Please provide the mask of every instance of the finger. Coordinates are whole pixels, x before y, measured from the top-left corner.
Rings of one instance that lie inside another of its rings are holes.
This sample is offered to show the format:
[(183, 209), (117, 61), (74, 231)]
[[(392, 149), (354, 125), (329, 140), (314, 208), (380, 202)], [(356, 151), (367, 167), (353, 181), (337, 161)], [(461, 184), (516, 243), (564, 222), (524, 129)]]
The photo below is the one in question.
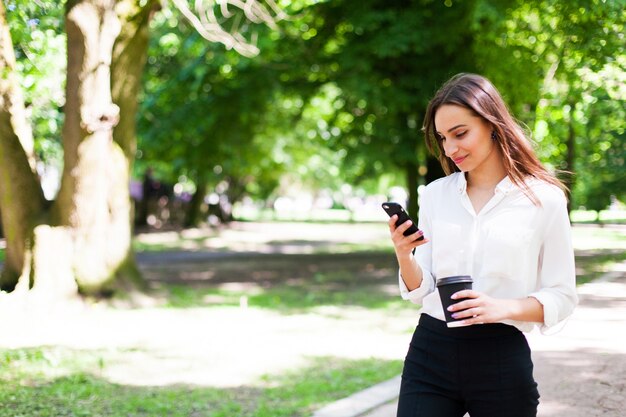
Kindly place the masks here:
[(479, 308), (470, 308), (459, 311), (458, 311), (452, 314), (453, 319), (470, 319), (475, 318), (479, 316), (483, 313), (483, 310)]
[(484, 315), (480, 315), (479, 316), (475, 316), (464, 320), (461, 322), (465, 325), (484, 324), (490, 322)]
[(425, 238), (422, 240), (416, 240), (412, 241), (409, 245), (409, 247), (411, 250), (425, 244), (429, 242), (429, 240)]
[(417, 239), (423, 236), (423, 231), (418, 229), (417, 231), (407, 236), (409, 238)]
[(399, 233), (403, 233), (414, 223), (410, 220), (407, 220), (396, 228), (396, 232)]
[(448, 311), (453, 312), (459, 312), (463, 310), (466, 310), (470, 308), (476, 307), (476, 305), (470, 300), (465, 300), (467, 301), (463, 301), (455, 303), (451, 305), (447, 308)]
[(389, 226), (391, 231), (394, 232), (396, 227), (395, 225), (398, 216), (394, 214), (395, 215), (391, 216), (388, 222)]
[(395, 235), (399, 240), (404, 242), (404, 243), (409, 245), (413, 245), (417, 243), (422, 243), (423, 239), (423, 232), (421, 231), (416, 232), (406, 236), (404, 236), (403, 232), (398, 228), (397, 234)]
[(452, 299), (473, 298), (478, 298), (481, 294), (473, 290), (462, 290), (455, 293), (451, 296)]

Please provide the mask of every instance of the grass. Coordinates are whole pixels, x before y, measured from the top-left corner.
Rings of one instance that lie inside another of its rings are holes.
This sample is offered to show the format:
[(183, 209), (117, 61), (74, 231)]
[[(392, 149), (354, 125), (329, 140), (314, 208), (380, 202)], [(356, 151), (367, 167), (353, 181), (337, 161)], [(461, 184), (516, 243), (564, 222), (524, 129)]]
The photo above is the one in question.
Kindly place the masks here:
[(574, 248), (579, 251), (593, 250), (597, 252), (609, 250), (624, 250), (626, 247), (626, 231), (618, 229), (605, 227), (605, 228), (582, 226), (572, 228), (572, 235)]
[(266, 308), (286, 314), (296, 314), (309, 312), (324, 306), (332, 306), (357, 307), (375, 310), (395, 311), (414, 308), (394, 294), (367, 286), (363, 286), (349, 290), (328, 290), (321, 286), (302, 285), (292, 286), (281, 284), (265, 289), (260, 289), (251, 295), (250, 291), (241, 291), (209, 287), (192, 287), (174, 284), (161, 287), (167, 292), (166, 299), (166, 306), (172, 308), (187, 308), (221, 306), (239, 306), (245, 304), (250, 307)]
[(50, 417), (71, 416), (144, 417), (161, 415), (187, 417), (195, 416), (210, 417), (302, 417), (310, 415), (312, 411), (326, 404), (396, 375), (400, 372), (402, 364), (399, 360), (392, 361), (376, 359), (350, 360), (328, 357), (312, 358), (309, 366), (280, 375), (266, 375), (253, 386), (230, 388), (185, 386), (149, 387), (129, 387), (109, 382), (100, 375), (106, 367), (106, 353), (46, 347), (42, 348), (0, 351), (0, 416), (27, 416)]
[(626, 261), (626, 251), (622, 250), (618, 250), (608, 252), (600, 253), (582, 254), (576, 257), (577, 279), (577, 284), (580, 285), (597, 279), (605, 273), (610, 271), (615, 264)]
[[(186, 275), (188, 266), (182, 265), (164, 272), (164, 278), (159, 281), (160, 289), (164, 291), (168, 306), (178, 308), (224, 306), (235, 306), (245, 303), (250, 306), (271, 309), (285, 314), (307, 312), (327, 305), (396, 311), (413, 307), (398, 298), (395, 284), (396, 264), (388, 246), (381, 250), (375, 245), (363, 245), (346, 255), (336, 255), (343, 252), (338, 249), (331, 254), (265, 256), (256, 259), (243, 258), (233, 261), (212, 261), (200, 266), (201, 271), (214, 273), (211, 279), (197, 279), (175, 282), (168, 281), (168, 275)], [(577, 280), (579, 285), (591, 281), (611, 269), (615, 264), (626, 260), (626, 233), (621, 229), (579, 226), (573, 228), (573, 239), (576, 250)], [(234, 281), (248, 286), (227, 286)]]
[(620, 209), (616, 210), (602, 210), (598, 212), (587, 210), (573, 210), (571, 213), (572, 222), (577, 223), (613, 223), (626, 224), (626, 210)]
[[(32, 349), (0, 350), (0, 417), (39, 416), (84, 416), (143, 417), (163, 415), (193, 417), (305, 417), (324, 405), (394, 376), (401, 372), (401, 362), (376, 359), (352, 360), (328, 357), (311, 359), (310, 365), (284, 374), (267, 375), (253, 385), (234, 388), (189, 386), (141, 387), (116, 384), (106, 379), (106, 370), (116, 355), (108, 351), (83, 351), (53, 347), (41, 347)], [(373, 244), (341, 244), (333, 250), (324, 249), (312, 255), (261, 257), (264, 261), (245, 258), (226, 261), (213, 261), (197, 265), (155, 265), (154, 270), (162, 269), (163, 279), (151, 278), (158, 289), (164, 293), (167, 307), (181, 309), (196, 307), (237, 306), (246, 303), (251, 307), (265, 308), (287, 314), (311, 311), (323, 306), (356, 307), (393, 313), (401, 309), (415, 309), (412, 304), (400, 300), (397, 295), (395, 262), (389, 246), (379, 247)], [(626, 233), (613, 228), (575, 227), (573, 234), (577, 255), (577, 276), (579, 285), (599, 277), (616, 263), (626, 260)], [(169, 242), (135, 243), (137, 249), (143, 251), (179, 250), (202, 245), (202, 238), (176, 233)], [(215, 272), (210, 279), (170, 279), (180, 273), (194, 274), (194, 267), (197, 273)], [(232, 286), (233, 280), (249, 286)], [(353, 255), (334, 255), (346, 251)], [(0, 260), (5, 252), (0, 249)]]

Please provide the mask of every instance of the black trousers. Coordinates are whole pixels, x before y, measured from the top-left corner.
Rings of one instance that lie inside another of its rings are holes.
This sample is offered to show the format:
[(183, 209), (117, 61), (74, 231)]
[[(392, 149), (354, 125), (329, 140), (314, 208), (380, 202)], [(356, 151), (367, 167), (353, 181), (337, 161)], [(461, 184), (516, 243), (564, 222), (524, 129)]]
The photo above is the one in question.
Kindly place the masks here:
[(536, 383), (533, 377), (533, 365), (528, 344), (524, 335), (515, 327), (503, 324), (490, 324), (453, 328), (448, 328), (444, 322), (422, 313), (414, 334), (405, 360), (400, 391), (397, 417), (461, 417), (467, 412), (473, 417), (536, 417), (539, 396)]

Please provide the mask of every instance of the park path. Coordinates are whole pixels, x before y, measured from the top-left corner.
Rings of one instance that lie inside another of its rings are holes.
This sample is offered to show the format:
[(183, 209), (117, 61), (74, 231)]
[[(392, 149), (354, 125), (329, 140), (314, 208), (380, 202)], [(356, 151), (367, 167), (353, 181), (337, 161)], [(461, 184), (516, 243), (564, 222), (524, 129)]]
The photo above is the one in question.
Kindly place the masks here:
[[(11, 298), (0, 293), (0, 313), (12, 319), (2, 322), (0, 348), (17, 348), (33, 346), (51, 346), (73, 350), (101, 351), (106, 365), (100, 377), (116, 383), (132, 385), (151, 385), (187, 384), (232, 387), (254, 385), (262, 375), (275, 374), (309, 365), (309, 358), (322, 357), (399, 359), (406, 353), (407, 331), (418, 321), (413, 311), (390, 312), (372, 311), (363, 308), (325, 307), (306, 314), (284, 315), (276, 312), (252, 308), (168, 309), (155, 307), (111, 309), (105, 305), (64, 305), (63, 309), (38, 312), (40, 306), (35, 303), (13, 306)], [(626, 267), (624, 263), (603, 279), (580, 287), (581, 304), (563, 331), (553, 336), (529, 335), (542, 397), (539, 417), (623, 416), (626, 402)], [(338, 245), (387, 241), (388, 230), (380, 225), (267, 224), (240, 224), (216, 237), (205, 238), (200, 231), (184, 231), (198, 234), (198, 244), (192, 248), (175, 248), (165, 253), (137, 255), (142, 268), (194, 269), (208, 261), (212, 263), (218, 259), (231, 264), (252, 262), (254, 257), (267, 259), (279, 254), (289, 254), (291, 261), (306, 254), (343, 254), (344, 258), (354, 257), (354, 248), (347, 246), (337, 250)], [(387, 398), (391, 403), (371, 411), (367, 417), (391, 417), (395, 415), (393, 395)], [(159, 233), (144, 237), (162, 243), (178, 239), (178, 233)], [(585, 237), (583, 249), (598, 247), (597, 243)], [(388, 285), (397, 290), (396, 280), (390, 279)], [(255, 355), (249, 355), (252, 341)]]
[[(580, 304), (563, 329), (555, 335), (545, 336), (534, 332), (527, 335), (533, 354), (535, 366), (535, 376), (542, 396), (538, 414), (539, 417), (624, 417), (626, 408), (626, 261), (598, 280), (579, 287)], [(365, 413), (355, 414), (361, 417), (395, 417), (398, 399), (394, 398)]]

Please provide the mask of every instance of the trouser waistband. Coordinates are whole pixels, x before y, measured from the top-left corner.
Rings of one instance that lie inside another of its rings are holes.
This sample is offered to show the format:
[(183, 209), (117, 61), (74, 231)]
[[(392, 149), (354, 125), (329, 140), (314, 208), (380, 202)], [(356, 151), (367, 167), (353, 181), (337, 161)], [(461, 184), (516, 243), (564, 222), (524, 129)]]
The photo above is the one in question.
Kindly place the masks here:
[(429, 315), (422, 313), (419, 320), (419, 326), (439, 334), (454, 338), (469, 339), (496, 338), (505, 336), (509, 336), (521, 333), (520, 330), (513, 326), (500, 323), (494, 323), (474, 325), (462, 327), (449, 328), (445, 321), (436, 319)]

